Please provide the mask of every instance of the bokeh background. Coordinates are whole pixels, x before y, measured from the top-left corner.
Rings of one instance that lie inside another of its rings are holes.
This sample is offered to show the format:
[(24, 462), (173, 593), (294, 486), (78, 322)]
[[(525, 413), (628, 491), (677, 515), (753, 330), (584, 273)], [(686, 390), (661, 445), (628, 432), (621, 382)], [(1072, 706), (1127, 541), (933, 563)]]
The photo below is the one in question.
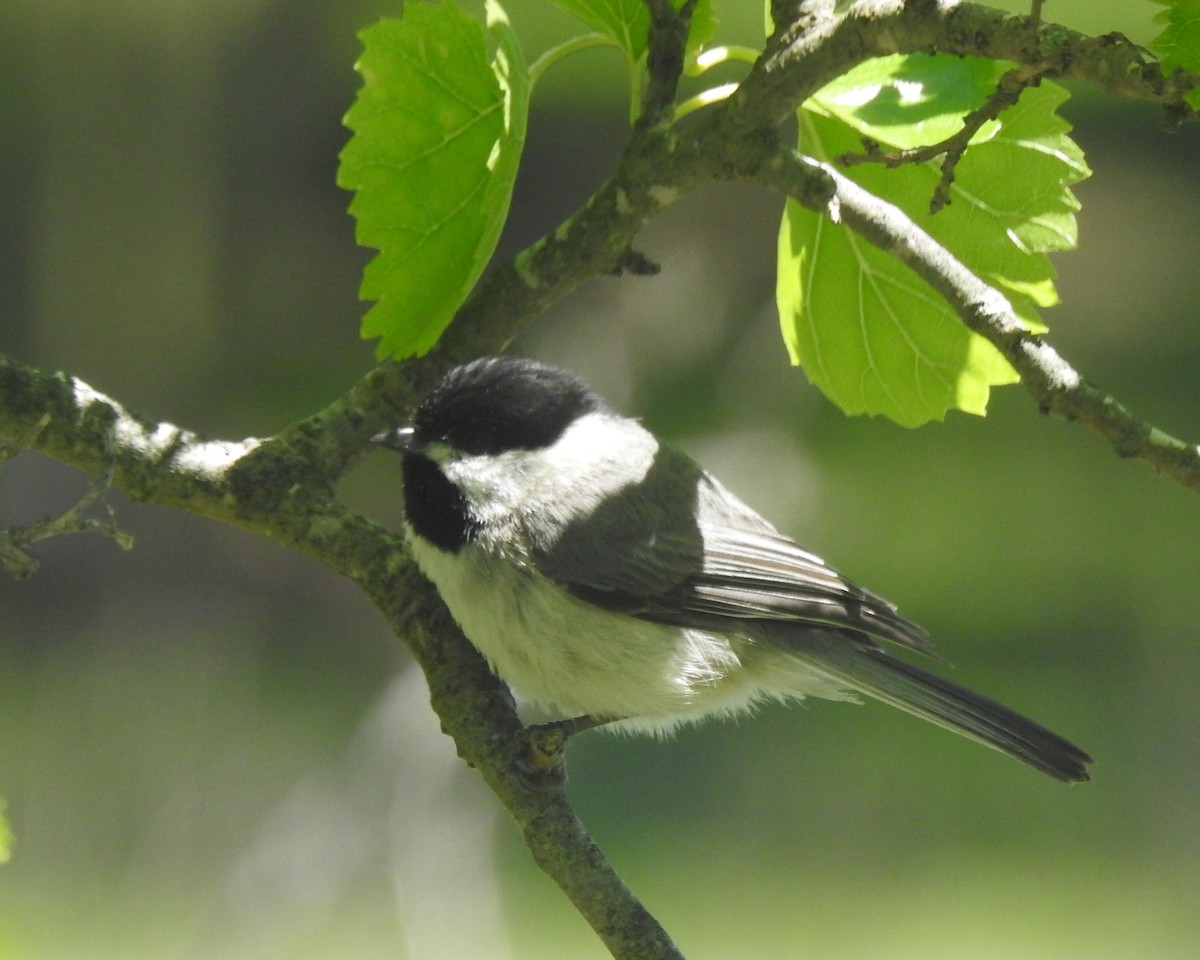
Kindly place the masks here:
[[(518, 348), (583, 372), (616, 403), (691, 451), (786, 530), (929, 627), (960, 681), (987, 691), (1075, 739), (1099, 758), (1093, 783), (1069, 788), (888, 708), (815, 702), (687, 731), (668, 743), (585, 736), (572, 748), (570, 791), (585, 822), (690, 958), (1189, 958), (1200, 955), (1200, 527), (1200, 500), (1138, 464), (1124, 463), (1080, 427), (1042, 417), (1018, 387), (996, 393), (987, 419), (956, 416), (916, 431), (840, 416), (788, 365), (774, 325), (772, 265), (779, 199), (729, 186), (692, 195), (646, 230), (639, 247), (664, 265), (660, 277), (601, 280), (579, 291), (531, 327)], [(0, 788), (18, 843), (0, 870), (0, 959), (602, 958), (604, 950), (529, 858), (473, 773), (460, 765), (429, 711), (421, 678), (353, 585), (264, 541), (176, 511), (130, 505), (115, 493), (108, 501), (138, 544), (127, 554), (100, 537), (66, 537), (38, 547), (44, 569), (28, 583), (0, 579)], [(67, 369), (137, 410), (224, 438), (267, 434), (329, 402), (372, 365), (371, 346), (358, 340), (357, 277), (365, 260), (333, 178), (355, 80), (356, 33), (393, 4), (302, 0), (6, 0), (0, 7), (0, 351), (41, 367)], [(1080, 90), (1065, 109), (1096, 173), (1079, 187), (1082, 249), (1058, 258), (1064, 304), (1048, 313), (1053, 343), (1088, 376), (1169, 432), (1199, 438), (1200, 130), (1164, 133), (1155, 110)], [(596, 50), (554, 70), (537, 92), (530, 141), (501, 254), (514, 252), (557, 225), (606, 175), (627, 117), (619, 56)], [(74, 503), (88, 478), (29, 453), (0, 471), (0, 525), (29, 523)], [(1151, 38), (1151, 3), (1055, 0), (1046, 14), (1084, 29)], [(399, 524), (395, 462), (374, 454), (343, 481), (346, 501), (381, 522)], [(510, 14), (534, 53), (577, 30), (536, 0), (509, 0)], [(753, 42), (760, 7), (725, 1), (725, 38)]]

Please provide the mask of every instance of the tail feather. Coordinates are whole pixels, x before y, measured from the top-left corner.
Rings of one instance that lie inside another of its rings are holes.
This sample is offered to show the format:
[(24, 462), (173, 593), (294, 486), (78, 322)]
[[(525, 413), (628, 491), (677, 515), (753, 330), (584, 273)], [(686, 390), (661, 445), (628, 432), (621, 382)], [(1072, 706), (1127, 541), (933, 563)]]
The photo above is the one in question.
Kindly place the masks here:
[(812, 657), (802, 657), (855, 690), (1001, 751), (1065, 783), (1090, 780), (1086, 765), (1094, 761), (1088, 754), (1065, 739), (997, 702), (905, 662), (878, 648), (840, 646), (836, 653), (827, 649)]

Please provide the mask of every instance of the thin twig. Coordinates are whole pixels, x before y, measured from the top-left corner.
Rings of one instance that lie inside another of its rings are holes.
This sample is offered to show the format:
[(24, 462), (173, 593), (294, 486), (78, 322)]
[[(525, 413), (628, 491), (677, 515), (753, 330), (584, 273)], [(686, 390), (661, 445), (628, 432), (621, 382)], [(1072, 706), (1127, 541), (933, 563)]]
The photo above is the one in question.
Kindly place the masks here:
[(986, 124), (997, 119), (1001, 113), (1017, 103), (1022, 92), (1029, 86), (1036, 86), (1046, 71), (1019, 67), (1005, 73), (998, 82), (996, 88), (983, 105), (965, 116), (961, 130), (939, 142), (925, 146), (895, 151), (884, 151), (877, 142), (868, 138), (863, 139), (864, 153), (846, 152), (837, 157), (836, 162), (846, 167), (866, 163), (880, 163), (890, 168), (908, 164), (924, 163), (941, 156), (940, 177), (930, 201), (930, 213), (935, 214), (950, 202), (950, 191), (955, 178), (956, 168), (971, 142)]
[(0, 439), (0, 467), (21, 452), (32, 448), (38, 437), (51, 421), (51, 416), (47, 413), (43, 413), (30, 427), (10, 442)]
[(1042, 10), (1044, 4), (1044, 0), (1032, 0), (1029, 18), (1031, 29), (1035, 32), (1041, 26)]
[[(103, 497), (112, 484), (113, 472), (111, 468), (88, 484), (78, 501), (56, 518), (48, 518), (28, 526), (14, 526), (0, 532), (0, 565), (17, 579), (26, 579), (34, 575), (40, 567), (40, 562), (25, 549), (37, 542), (61, 535), (77, 533), (96, 533), (109, 537), (122, 549), (127, 550), (133, 547), (133, 537), (118, 528), (110, 505), (106, 505), (108, 521), (83, 516), (84, 512)], [(0, 466), (16, 453), (29, 447), (50, 422), (50, 415), (44, 414), (25, 437), (11, 444), (0, 444)]]

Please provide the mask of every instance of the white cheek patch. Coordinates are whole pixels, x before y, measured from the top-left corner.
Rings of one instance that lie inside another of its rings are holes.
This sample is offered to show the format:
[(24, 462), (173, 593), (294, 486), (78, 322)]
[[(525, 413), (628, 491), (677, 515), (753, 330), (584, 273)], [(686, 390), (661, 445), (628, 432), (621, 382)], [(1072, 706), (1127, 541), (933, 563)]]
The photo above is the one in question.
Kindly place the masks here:
[(473, 456), (450, 460), (441, 466), (447, 478), (462, 490), (477, 517), (484, 520), (508, 512), (525, 500), (530, 489), (536, 487), (536, 480), (531, 474), (537, 473), (537, 463), (531, 458), (532, 451), (510, 451), (497, 455)]
[(645, 478), (658, 452), (658, 442), (636, 422), (604, 413), (591, 413), (576, 420), (552, 446), (535, 450), (514, 450), (492, 455), (447, 458), (441, 463), (444, 474), (464, 492), (475, 516), (486, 522), (515, 512), (537, 517), (543, 523), (555, 526), (590, 515), (611, 493)]

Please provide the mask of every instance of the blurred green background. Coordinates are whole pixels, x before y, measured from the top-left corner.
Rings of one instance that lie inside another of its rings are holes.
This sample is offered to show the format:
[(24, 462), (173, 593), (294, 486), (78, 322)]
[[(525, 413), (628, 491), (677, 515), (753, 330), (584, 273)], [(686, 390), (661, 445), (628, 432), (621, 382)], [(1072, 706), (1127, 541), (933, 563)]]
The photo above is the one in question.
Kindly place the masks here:
[[(1093, 783), (1069, 788), (886, 707), (812, 703), (688, 731), (667, 743), (585, 736), (572, 749), (570, 791), (585, 822), (691, 958), (1188, 958), (1200, 955), (1200, 709), (1195, 692), (1200, 669), (1200, 500), (1140, 465), (1124, 463), (1079, 427), (1041, 417), (1018, 387), (997, 393), (986, 421), (958, 415), (918, 431), (840, 416), (788, 366), (774, 325), (772, 265), (779, 199), (730, 186), (691, 196), (646, 230), (639, 247), (665, 267), (658, 278), (597, 281), (558, 306), (529, 330), (519, 349), (577, 369), (619, 405), (695, 454), (779, 525), (930, 628), (959, 680), (996, 696), (1076, 740), (1099, 759)], [(112, 495), (120, 524), (138, 537), (130, 554), (99, 538), (69, 537), (41, 545), (42, 573), (27, 583), (0, 580), (0, 786), (18, 842), (0, 871), (0, 960), (132, 958), (600, 958), (606, 953), (528, 856), (430, 716), (421, 679), (353, 585), (265, 542), (182, 513), (131, 505)], [(224, 438), (266, 434), (328, 402), (372, 365), (371, 346), (357, 341), (357, 276), (364, 262), (333, 175), (354, 85), (355, 31), (394, 6), (377, 2), (6, 0), (0, 7), (0, 351), (41, 366), (67, 369), (136, 409)], [(1200, 131), (1164, 134), (1154, 110), (1079, 91), (1066, 109), (1096, 174), (1080, 186), (1082, 250), (1058, 258), (1064, 306), (1049, 312), (1053, 343), (1091, 379), (1177, 436), (1200, 437), (1197, 249), (1200, 244)], [(512, 253), (553, 227), (601, 180), (620, 145), (626, 109), (618, 56), (599, 50), (554, 71), (537, 93), (528, 150), (501, 253)], [(87, 479), (33, 454), (0, 472), (0, 525), (27, 523), (71, 505)], [(1152, 37), (1152, 4), (1057, 0), (1046, 14), (1085, 29)], [(395, 462), (373, 455), (343, 482), (345, 499), (382, 523), (399, 524)], [(509, 12), (534, 53), (573, 30), (568, 18), (532, 0), (512, 1)], [(753, 41), (759, 6), (723, 10), (727, 38)]]

